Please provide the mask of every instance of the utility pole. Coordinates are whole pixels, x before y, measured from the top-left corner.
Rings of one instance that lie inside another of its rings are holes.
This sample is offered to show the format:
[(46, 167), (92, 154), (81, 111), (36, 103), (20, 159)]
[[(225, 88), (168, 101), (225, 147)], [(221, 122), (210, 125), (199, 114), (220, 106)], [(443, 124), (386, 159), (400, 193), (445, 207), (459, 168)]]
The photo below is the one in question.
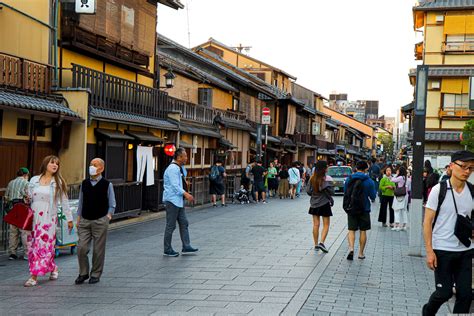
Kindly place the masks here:
[(424, 65), (417, 67), (415, 104), (413, 126), (413, 163), (412, 186), (412, 199), (410, 215), (409, 246), (409, 255), (414, 256), (421, 256), (423, 243), (422, 233), (423, 211), (423, 169), (425, 133), (425, 125), (427, 98), (427, 90), (429, 67)]

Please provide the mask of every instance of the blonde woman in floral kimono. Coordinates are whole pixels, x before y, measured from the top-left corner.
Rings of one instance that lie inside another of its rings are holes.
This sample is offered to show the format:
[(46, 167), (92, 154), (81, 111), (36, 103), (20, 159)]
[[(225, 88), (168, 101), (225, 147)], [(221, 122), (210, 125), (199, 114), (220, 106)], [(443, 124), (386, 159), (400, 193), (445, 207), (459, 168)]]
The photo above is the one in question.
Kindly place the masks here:
[(31, 233), (27, 238), (29, 252), (28, 250), (29, 271), (31, 276), (24, 285), (26, 287), (32, 287), (38, 284), (37, 277), (50, 273), (49, 279), (54, 280), (58, 279), (59, 271), (54, 261), (55, 255), (56, 233), (56, 228), (58, 221), (58, 206), (61, 205), (63, 213), (68, 221), (68, 227), (71, 232), (73, 225), (73, 221), (72, 214), (70, 210), (67, 195), (67, 185), (60, 173), (60, 162), (58, 157), (54, 156), (47, 156), (43, 161), (40, 170), (40, 175), (33, 177), (30, 181), (28, 193), (34, 215), (33, 222), (33, 229)]

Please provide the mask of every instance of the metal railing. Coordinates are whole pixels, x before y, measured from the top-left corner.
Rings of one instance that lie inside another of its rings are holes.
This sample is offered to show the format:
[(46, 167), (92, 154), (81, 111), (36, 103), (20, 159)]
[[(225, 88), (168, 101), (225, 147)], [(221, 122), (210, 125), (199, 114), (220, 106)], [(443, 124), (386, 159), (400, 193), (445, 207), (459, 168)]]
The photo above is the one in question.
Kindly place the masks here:
[(442, 119), (443, 117), (462, 118), (470, 118), (474, 117), (474, 110), (468, 109), (470, 108), (452, 107), (443, 107), (445, 108), (440, 108), (439, 113), (439, 115)]
[(443, 42), (442, 45), (442, 51), (448, 53), (474, 53), (474, 42), (470, 41), (461, 41), (457, 42)]
[(48, 65), (35, 62), (22, 58), (2, 53), (0, 53), (0, 86), (3, 86), (11, 88), (24, 90), (29, 92), (47, 94), (51, 92), (51, 81), (52, 67)]
[[(193, 195), (194, 199), (193, 203), (186, 201), (185, 204), (188, 207), (202, 206), (210, 203), (209, 185), (210, 187), (209, 176), (198, 176), (196, 177), (188, 177), (187, 179), (189, 192)], [(154, 211), (158, 211), (164, 209), (163, 196), (163, 179), (155, 180), (155, 185), (145, 187), (145, 191), (144, 208)], [(240, 175), (228, 175), (225, 181), (226, 197), (227, 201), (231, 201), (236, 190), (240, 188)]]

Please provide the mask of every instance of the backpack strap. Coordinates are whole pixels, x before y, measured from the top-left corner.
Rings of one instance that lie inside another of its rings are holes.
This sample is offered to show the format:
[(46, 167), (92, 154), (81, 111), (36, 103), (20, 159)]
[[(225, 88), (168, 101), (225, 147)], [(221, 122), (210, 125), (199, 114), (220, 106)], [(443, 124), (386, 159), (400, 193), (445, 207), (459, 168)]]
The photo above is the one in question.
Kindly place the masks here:
[(447, 181), (442, 181), (438, 184), (440, 184), (440, 189), (438, 197), (438, 202), (434, 220), (432, 224), (432, 228), (433, 230), (437, 220), (437, 218), (438, 218), (441, 206), (444, 201), (445, 200), (448, 188), (447, 185)]
[(468, 181), (466, 183), (471, 193), (472, 198), (474, 199), (474, 188), (473, 184)]

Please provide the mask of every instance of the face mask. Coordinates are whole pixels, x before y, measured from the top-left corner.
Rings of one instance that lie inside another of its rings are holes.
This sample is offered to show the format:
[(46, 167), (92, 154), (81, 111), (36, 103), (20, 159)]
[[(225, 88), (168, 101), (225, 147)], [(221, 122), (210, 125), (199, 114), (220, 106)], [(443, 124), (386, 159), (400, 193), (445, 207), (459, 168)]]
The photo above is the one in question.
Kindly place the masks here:
[(92, 177), (93, 176), (97, 175), (97, 168), (94, 166), (89, 166), (89, 173)]

